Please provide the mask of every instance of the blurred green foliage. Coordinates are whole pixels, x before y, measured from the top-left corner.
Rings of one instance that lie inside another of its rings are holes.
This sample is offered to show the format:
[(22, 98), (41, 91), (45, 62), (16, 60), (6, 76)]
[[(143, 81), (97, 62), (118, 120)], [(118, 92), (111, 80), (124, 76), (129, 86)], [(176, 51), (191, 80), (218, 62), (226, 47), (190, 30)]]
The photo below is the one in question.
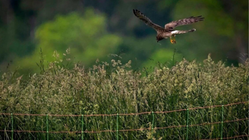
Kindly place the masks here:
[[(247, 43), (248, 29), (247, 24), (248, 17), (245, 16), (248, 10), (245, 6), (246, 2), (242, 2), (234, 3), (230, 0), (226, 1), (210, 1), (206, 0), (202, 1), (190, 0), (192, 1), (179, 1), (175, 7), (175, 9), (172, 13), (172, 17), (176, 19), (188, 16), (189, 15), (201, 15), (205, 17), (205, 21), (200, 24), (194, 24), (193, 27), (197, 28), (196, 34), (190, 35), (186, 35), (181, 38), (185, 42), (181, 44), (180, 48), (187, 58), (201, 60), (206, 56), (206, 52), (211, 53), (214, 58), (218, 60), (226, 58), (231, 61), (227, 63), (234, 63), (234, 59), (237, 59), (237, 61), (242, 62), (245, 60), (247, 51)], [(232, 11), (232, 9), (236, 9), (240, 7), (240, 12), (236, 11)], [(186, 43), (192, 43), (187, 46), (186, 48)], [(189, 12), (181, 12), (184, 10)], [(198, 43), (202, 44), (197, 46)], [(237, 12), (237, 15), (233, 14)], [(186, 55), (190, 53), (192, 55)], [(245, 42), (241, 41), (244, 40)]]
[[(99, 58), (102, 61), (108, 60), (111, 53), (121, 55), (124, 61), (132, 60), (132, 64), (135, 69), (142, 68), (145, 62), (149, 64), (151, 59), (160, 58), (165, 56), (155, 56), (155, 54), (162, 55), (162, 53), (154, 53), (162, 49), (168, 49), (170, 54), (176, 48), (178, 53), (188, 60), (196, 60), (200, 63), (210, 52), (214, 60), (226, 60), (228, 65), (233, 64), (243, 63), (248, 55), (247, 43), (248, 37), (248, 1), (240, 1), (226, 0), (214, 1), (205, 0), (201, 1), (195, 0), (186, 1), (182, 0), (166, 0), (156, 1), (144, 0), (132, 1), (118, 0), (114, 2), (105, 0), (87, 1), (78, 0), (70, 1), (65, 0), (60, 2), (53, 0), (24, 0), (20, 1), (12, 1), (0, 2), (0, 43), (1, 47), (0, 56), (0, 71), (8, 70), (9, 63), (12, 67), (23, 66), (23, 73), (36, 72), (35, 63), (39, 63), (38, 54), (41, 47), (44, 52), (44, 57), (47, 61), (51, 60), (51, 55), (54, 51), (63, 52), (70, 47), (74, 60), (82, 62), (86, 67), (91, 66), (92, 62)], [(191, 25), (179, 27), (179, 29), (197, 28), (197, 32), (176, 36), (177, 44), (170, 44), (167, 39), (159, 43), (155, 43), (155, 31), (147, 26), (133, 15), (132, 9), (139, 9), (154, 22), (162, 26), (168, 22), (191, 16), (196, 16), (201, 15), (205, 17), (205, 21)], [(165, 62), (171, 61), (165, 58)]]
[[(116, 35), (108, 33), (106, 30), (106, 19), (104, 15), (94, 13), (93, 9), (87, 9), (83, 15), (75, 13), (71, 13), (67, 15), (63, 16), (57, 16), (54, 21), (47, 22), (38, 27), (35, 33), (35, 37), (37, 41), (37, 47), (34, 51), (32, 55), (21, 58), (16, 61), (16, 65), (22, 66), (23, 71), (37, 72), (38, 68), (36, 64), (40, 59), (40, 50), (42, 50), (45, 60), (49, 62), (53, 60), (53, 54), (55, 50), (58, 54), (62, 54), (65, 50), (69, 48), (70, 52), (73, 56), (74, 61), (83, 63), (85, 66), (89, 66), (98, 59), (101, 59), (107, 56), (107, 54), (114, 53), (121, 41), (121, 38)], [(65, 56), (61, 55), (60, 57), (61, 59)]]
[(161, 64), (169, 66), (172, 66), (176, 63), (174, 62), (178, 62), (184, 57), (182, 56), (178, 52), (177, 53), (175, 48), (175, 51), (171, 49), (160, 49), (158, 50), (151, 55), (150, 60), (146, 61), (143, 65), (143, 67), (147, 68), (151, 67), (153, 69), (156, 65), (157, 67), (157, 63), (160, 67)]
[[(44, 68), (44, 72), (40, 74), (34, 74), (25, 79), (20, 74), (11, 72), (5, 73), (1, 75), (0, 84), (0, 109), (2, 113), (8, 113), (57, 114), (109, 114), (160, 111), (167, 111), (195, 107), (225, 104), (244, 101), (248, 101), (249, 61), (244, 64), (239, 65), (239, 67), (227, 66), (222, 62), (216, 63), (209, 57), (199, 64), (195, 61), (190, 62), (184, 59), (172, 67), (168, 67), (162, 64), (161, 67), (156, 67), (154, 71), (145, 76), (142, 76), (145, 71), (140, 70), (134, 71), (130, 67), (131, 61), (123, 64), (120, 60), (111, 60), (111, 62), (99, 62), (90, 69), (86, 69), (82, 66), (75, 64), (73, 69), (69, 69), (60, 64), (62, 63), (59, 58), (49, 64), (50, 68)], [(152, 131), (119, 132), (122, 139), (145, 139), (152, 136), (156, 138), (171, 139), (186, 137), (185, 129), (176, 128), (172, 128), (165, 131), (158, 130), (154, 134), (147, 134)], [(49, 117), (49, 130), (58, 131), (77, 131), (81, 130), (81, 117)], [(14, 116), (14, 129), (44, 131), (46, 128), (44, 117), (36, 116)], [(198, 124), (208, 122), (220, 122), (221, 108), (213, 108), (211, 109), (190, 110), (190, 124)], [(84, 118), (85, 130), (114, 130), (116, 127), (116, 118), (110, 116), (106, 117), (99, 117)], [(151, 115), (140, 115), (138, 116), (120, 116), (119, 121), (120, 125), (119, 129), (131, 129), (146, 128), (150, 127)], [(220, 129), (219, 125), (206, 125), (202, 126), (189, 128), (189, 139), (207, 139), (220, 137)], [(155, 126), (160, 127), (175, 125), (185, 125), (186, 111), (173, 113), (163, 114), (159, 114), (155, 116)], [(225, 137), (248, 134), (246, 121), (241, 121), (241, 123), (236, 122), (231, 125), (224, 123), (223, 137)], [(224, 116), (225, 120), (235, 120), (239, 118), (245, 118), (248, 114), (248, 109), (246, 105), (238, 105), (230, 107), (225, 107)], [(85, 139), (111, 139), (115, 138), (115, 133), (101, 133), (97, 134), (85, 134)], [(45, 138), (46, 135), (41, 133), (35, 133), (19, 135), (15, 133), (15, 139), (38, 139)], [(68, 134), (50, 134), (50, 139), (77, 139), (82, 136), (79, 134), (70, 133)], [(7, 116), (1, 115), (0, 130), (11, 130), (10, 120)], [(0, 139), (6, 138), (9, 133), (0, 133)]]

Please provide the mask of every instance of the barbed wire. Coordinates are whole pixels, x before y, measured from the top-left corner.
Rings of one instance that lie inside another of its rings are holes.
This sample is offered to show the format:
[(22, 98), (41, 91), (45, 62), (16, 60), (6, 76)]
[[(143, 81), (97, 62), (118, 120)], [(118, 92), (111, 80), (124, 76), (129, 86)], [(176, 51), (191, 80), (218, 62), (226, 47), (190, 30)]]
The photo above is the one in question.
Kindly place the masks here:
[[(188, 125), (189, 128), (190, 127), (200, 126), (207, 125), (218, 124), (223, 123), (227, 123), (236, 122), (240, 121), (249, 120), (249, 118), (243, 118), (241, 119), (232, 120), (228, 120), (221, 122), (222, 121), (217, 122), (213, 122), (211, 123), (207, 122), (207, 123), (196, 124)], [(173, 128), (177, 128), (177, 126), (169, 126), (167, 127), (156, 127), (153, 129), (162, 129)], [(187, 125), (178, 125), (181, 127), (186, 127)]]
[[(83, 114), (78, 115), (70, 115), (66, 114), (68, 115), (52, 114), (29, 114), (17, 113), (13, 113), (12, 115), (17, 116), (46, 116), (46, 115), (54, 117), (81, 117), (82, 115)], [(151, 114), (152, 112), (152, 111), (148, 112), (132, 113), (122, 113), (118, 114), (120, 116), (129, 116), (140, 115)], [(118, 115), (116, 114), (84, 114), (83, 113), (84, 117), (95, 117), (104, 116), (102, 117), (107, 116), (116, 116)], [(152, 113), (156, 114), (164, 114), (176, 112), (186, 111), (187, 109), (177, 109), (179, 110), (163, 111), (156, 111)], [(189, 110), (204, 109), (211, 108), (222, 107), (222, 105), (211, 105), (213, 106), (196, 107), (192, 108), (188, 108), (188, 111)], [(223, 105), (224, 107), (236, 105), (248, 103), (248, 101), (244, 101), (244, 102), (231, 103), (229, 104)], [(10, 116), (11, 114), (12, 113), (0, 113), (0, 115), (6, 115)]]
[[(48, 131), (42, 131), (26, 130), (13, 130), (13, 132), (22, 133), (20, 132), (29, 133), (83, 133), (81, 132), (86, 133), (94, 133), (111, 132), (117, 132), (117, 130), (96, 130), (97, 131), (92, 130), (88, 131), (90, 130), (80, 131), (52, 131), (46, 132)], [(222, 121), (217, 122), (207, 123), (196, 124), (188, 125), (188, 127), (192, 127), (199, 126), (208, 125), (224, 123), (238, 122), (240, 121), (249, 120), (249, 118), (244, 118), (240, 119), (232, 120), (228, 120), (221, 122)], [(173, 125), (175, 126), (159, 127), (154, 127), (153, 129), (155, 130), (159, 130), (173, 128), (178, 128), (187, 127), (187, 125)], [(148, 128), (131, 129), (128, 129), (118, 130), (120, 132), (139, 131), (150, 130), (153, 128), (150, 127)], [(12, 132), (12, 130), (0, 130), (0, 132)]]
[[(222, 138), (223, 139), (232, 139), (244, 137), (249, 137), (249, 135), (238, 135), (236, 136), (230, 137), (226, 137)], [(220, 140), (221, 138), (214, 138), (212, 139), (199, 139), (202, 140)]]
[[(155, 130), (160, 130), (172, 128), (192, 127), (208, 125), (228, 123), (237, 122), (242, 121), (249, 120), (249, 118), (243, 118), (234, 120), (229, 120), (214, 122), (206, 122), (198, 124), (181, 125), (177, 125), (162, 127), (153, 127), (133, 129), (110, 130), (95, 130), (75, 131), (53, 131), (25, 130), (0, 130), (0, 132), (9, 132), (14, 133), (12, 132), (19, 133), (55, 133), (73, 134), (71, 133), (81, 134), (85, 133), (86, 134), (100, 133), (107, 132), (111, 133), (116, 132), (125, 132), (136, 131)], [(209, 106), (197, 107), (182, 109), (167, 111), (158, 111), (152, 112), (154, 111), (148, 112), (131, 113), (111, 114), (87, 114), (83, 115), (84, 114), (78, 115), (73, 115), (47, 114), (34, 114), (14, 113), (0, 113), (0, 115), (13, 116), (41, 116), (60, 117), (83, 117), (81, 116), (88, 117), (94, 117), (103, 116), (101, 117), (108, 116), (129, 116), (140, 115), (153, 114), (151, 113), (158, 114), (165, 114), (175, 112), (179, 112), (189, 110), (205, 109), (209, 108), (224, 107), (236, 105), (249, 103), (248, 101), (243, 101), (245, 102), (229, 103), (231, 104), (221, 105), (215, 105)], [(243, 137), (249, 137), (249, 135), (238, 135), (236, 136), (222, 138), (225, 139), (231, 139)], [(214, 138), (212, 139), (208, 139), (211, 140), (217, 140), (221, 138)], [(203, 140), (208, 140), (206, 139), (200, 139)]]

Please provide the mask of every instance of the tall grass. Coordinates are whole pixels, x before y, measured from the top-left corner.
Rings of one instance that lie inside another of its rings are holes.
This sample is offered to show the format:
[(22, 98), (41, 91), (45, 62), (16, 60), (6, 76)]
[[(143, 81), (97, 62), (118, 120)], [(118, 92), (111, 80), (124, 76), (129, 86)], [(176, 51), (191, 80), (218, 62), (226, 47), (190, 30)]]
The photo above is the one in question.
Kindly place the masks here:
[[(25, 78), (15, 72), (9, 72), (1, 75), (0, 86), (0, 112), (5, 113), (59, 114), (104, 114), (127, 113), (154, 111), (164, 111), (201, 106), (205, 106), (230, 103), (244, 101), (248, 101), (249, 61), (239, 65), (238, 67), (228, 66), (221, 62), (216, 63), (209, 57), (201, 63), (191, 62), (184, 59), (172, 67), (163, 66), (159, 68), (155, 68), (153, 72), (143, 76), (142, 75), (147, 72), (142, 70), (134, 71), (130, 68), (131, 61), (123, 65), (120, 60), (112, 60), (110, 63), (106, 62), (99, 62), (91, 68), (87, 69), (77, 64), (72, 65), (72, 68), (67, 68), (65, 64), (66, 60), (61, 61), (59, 60), (52, 62), (45, 68), (44, 63), (41, 63), (41, 73), (33, 74)], [(120, 139), (148, 139), (153, 138), (160, 139), (184, 139), (186, 136), (186, 128), (171, 128), (173, 129), (158, 130), (151, 133), (151, 131), (120, 132)], [(49, 129), (55, 131), (81, 131), (81, 117), (49, 117)], [(23, 116), (14, 116), (14, 129), (21, 130), (46, 130), (46, 126), (45, 117)], [(214, 108), (212, 109), (206, 109), (190, 111), (190, 124), (197, 124), (207, 122), (216, 122), (221, 120), (221, 108)], [(140, 115), (138, 116), (119, 116), (120, 129), (146, 128), (151, 126), (151, 115)], [(102, 130), (109, 129), (114, 130), (116, 127), (116, 117), (92, 117), (90, 118), (84, 118), (85, 126), (85, 130)], [(186, 124), (186, 112), (183, 112), (155, 115), (155, 126), (162, 127), (173, 125), (182, 125)], [(189, 128), (189, 139), (212, 138), (220, 137), (220, 129), (219, 125), (208, 125)], [(248, 127), (246, 121), (224, 124), (224, 137), (246, 134), (248, 133)], [(240, 118), (248, 118), (248, 109), (246, 105), (236, 105), (238, 106), (226, 107), (224, 112), (225, 120), (230, 120)], [(35, 133), (15, 133), (14, 137), (17, 139), (45, 139), (47, 134)], [(115, 139), (115, 133), (100, 133), (98, 134), (85, 134), (86, 139)], [(50, 139), (79, 139), (82, 135), (70, 133), (68, 134), (50, 134)], [(2, 115), (0, 118), (0, 130), (10, 130), (11, 129), (9, 116)], [(10, 133), (4, 133), (0, 132), (0, 139), (10, 139)]]

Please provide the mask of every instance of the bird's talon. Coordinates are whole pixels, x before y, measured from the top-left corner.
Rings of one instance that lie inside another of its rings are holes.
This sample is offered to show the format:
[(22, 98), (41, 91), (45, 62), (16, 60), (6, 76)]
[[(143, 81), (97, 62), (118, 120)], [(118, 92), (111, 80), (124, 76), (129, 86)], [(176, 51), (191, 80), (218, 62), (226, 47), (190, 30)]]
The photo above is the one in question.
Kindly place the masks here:
[(176, 42), (175, 37), (173, 36), (170, 37), (170, 42), (173, 44), (177, 43)]
[(176, 41), (174, 40), (170, 40), (172, 44), (176, 44)]

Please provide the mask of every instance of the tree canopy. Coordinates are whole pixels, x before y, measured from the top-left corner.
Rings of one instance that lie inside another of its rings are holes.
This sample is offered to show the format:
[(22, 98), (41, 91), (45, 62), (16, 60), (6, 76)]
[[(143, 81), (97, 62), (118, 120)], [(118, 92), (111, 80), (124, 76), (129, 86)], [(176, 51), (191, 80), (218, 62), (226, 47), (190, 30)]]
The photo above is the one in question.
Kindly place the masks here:
[[(43, 57), (48, 61), (53, 61), (56, 59), (62, 59), (65, 54), (65, 50), (70, 49), (71, 58), (72, 58), (76, 61), (80, 62), (87, 66), (89, 66), (94, 63), (96, 59), (100, 59), (106, 57), (107, 54), (114, 53), (121, 41), (121, 38), (114, 34), (108, 33), (106, 30), (106, 19), (104, 15), (95, 13), (92, 9), (87, 9), (83, 15), (74, 12), (66, 15), (59, 15), (53, 20), (40, 25), (37, 29), (35, 33), (35, 37), (37, 41), (37, 47), (31, 55), (27, 56), (16, 61), (16, 65), (20, 65), (25, 69), (33, 71), (38, 69), (35, 62), (39, 62), (40, 58), (40, 51), (42, 51)], [(58, 55), (58, 58), (53, 55), (55, 50)], [(59, 55), (63, 53), (64, 55)]]
[[(110, 1), (104, 0), (88, 1), (74, 0), (76, 1), (38, 0), (26, 0), (20, 1), (0, 1), (0, 42), (1, 46), (0, 57), (0, 71), (4, 70), (11, 63), (12, 67), (18, 66), (33, 72), (37, 69), (35, 65), (39, 62), (39, 54), (41, 48), (47, 62), (53, 59), (53, 52), (56, 51), (63, 59), (63, 53), (70, 47), (71, 53), (71, 58), (81, 63), (87, 67), (93, 64), (96, 59), (107, 60), (109, 54), (117, 54), (121, 56), (124, 61), (132, 60), (132, 65), (138, 69), (150, 63), (152, 58), (155, 62), (163, 60), (166, 62), (172, 61), (172, 57), (168, 57), (175, 48), (180, 56), (190, 60), (202, 61), (210, 53), (214, 60), (225, 60), (229, 64), (237, 64), (244, 61), (247, 56), (248, 48), (248, 25), (248, 1), (236, 1), (229, 0), (213, 1), (203, 0), (205, 1), (192, 0), (188, 1), (180, 0), (173, 0), (151, 1), (147, 0), (129, 1), (124, 0)], [(167, 39), (160, 43), (156, 43), (155, 38), (155, 31), (147, 26), (133, 15), (132, 9), (138, 9), (148, 16), (152, 21), (162, 26), (168, 22), (191, 16), (196, 16), (201, 15), (206, 18), (203, 22), (184, 27), (179, 27), (179, 29), (185, 29), (196, 28), (198, 32), (176, 36), (177, 44), (171, 45)]]

